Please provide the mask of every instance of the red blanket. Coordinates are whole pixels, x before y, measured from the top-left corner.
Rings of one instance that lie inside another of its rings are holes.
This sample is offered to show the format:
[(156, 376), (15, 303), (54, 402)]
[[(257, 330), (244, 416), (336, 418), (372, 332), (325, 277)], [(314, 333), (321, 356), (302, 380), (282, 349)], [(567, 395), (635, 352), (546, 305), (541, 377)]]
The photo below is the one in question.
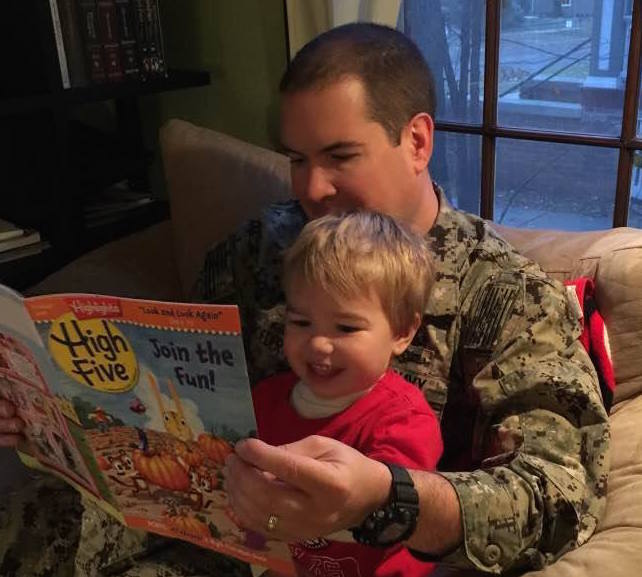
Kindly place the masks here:
[(595, 367), (599, 381), (603, 402), (607, 411), (611, 408), (615, 386), (615, 378), (608, 337), (607, 330), (602, 317), (597, 308), (595, 297), (595, 288), (593, 280), (587, 277), (580, 277), (564, 282), (569, 290), (569, 298), (576, 298), (576, 302), (582, 312), (582, 325), (583, 329), (580, 339), (588, 353)]

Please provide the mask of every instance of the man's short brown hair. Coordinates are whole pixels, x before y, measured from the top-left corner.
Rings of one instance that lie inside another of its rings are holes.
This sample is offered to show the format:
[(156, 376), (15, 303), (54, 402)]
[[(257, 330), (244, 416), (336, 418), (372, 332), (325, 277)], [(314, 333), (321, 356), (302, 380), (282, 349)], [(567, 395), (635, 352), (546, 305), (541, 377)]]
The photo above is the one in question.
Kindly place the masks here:
[(391, 327), (396, 334), (405, 334), (415, 323), (417, 316), (422, 317), (432, 287), (433, 273), (432, 261), (428, 246), (423, 238), (407, 230), (390, 217), (382, 214), (365, 211), (358, 211), (339, 215), (329, 215), (310, 221), (303, 229), (296, 241), (285, 253), (283, 278), (286, 296), (294, 279), (301, 279), (312, 286), (317, 286), (335, 298), (352, 298), (360, 296), (374, 296), (378, 298)]
[(399, 144), (402, 128), (418, 113), (425, 112), (434, 118), (436, 103), (434, 81), (428, 65), (417, 46), (404, 34), (390, 27), (368, 23), (353, 23), (334, 28), (320, 35), (308, 43), (296, 54), (281, 80), (280, 89), (282, 94), (294, 93), (299, 91), (324, 88), (345, 78), (357, 78), (362, 82), (366, 93), (368, 112), (371, 118), (385, 129), (392, 143)]

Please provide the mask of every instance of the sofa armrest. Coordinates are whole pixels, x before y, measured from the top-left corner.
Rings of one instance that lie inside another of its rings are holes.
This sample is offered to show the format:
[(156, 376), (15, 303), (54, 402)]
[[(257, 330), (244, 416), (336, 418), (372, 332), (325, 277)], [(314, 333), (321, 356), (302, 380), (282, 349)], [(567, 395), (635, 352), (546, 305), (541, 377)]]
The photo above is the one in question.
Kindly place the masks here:
[(631, 228), (619, 228), (600, 231), (582, 232), (519, 229), (491, 224), (495, 229), (524, 255), (538, 262), (547, 273), (560, 280), (584, 276), (589, 276), (595, 280), (597, 305), (606, 322), (617, 383), (614, 399), (614, 403), (642, 394), (642, 340), (639, 335), (642, 321), (642, 230)]
[(104, 245), (80, 257), (54, 273), (26, 291), (26, 295), (35, 295), (68, 292), (80, 292), (174, 301), (184, 300), (180, 287), (173, 249), (173, 238), (170, 221), (163, 221), (139, 232)]

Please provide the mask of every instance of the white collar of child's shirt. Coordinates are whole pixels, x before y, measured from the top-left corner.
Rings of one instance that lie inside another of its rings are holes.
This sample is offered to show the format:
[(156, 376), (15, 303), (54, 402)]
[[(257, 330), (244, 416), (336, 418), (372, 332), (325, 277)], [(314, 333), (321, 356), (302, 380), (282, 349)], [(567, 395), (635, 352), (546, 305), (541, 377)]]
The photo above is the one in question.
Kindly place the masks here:
[(375, 385), (364, 391), (358, 391), (349, 395), (336, 398), (325, 398), (317, 396), (303, 381), (298, 381), (292, 391), (290, 401), (292, 406), (301, 417), (309, 419), (316, 419), (328, 417), (337, 414), (341, 412), (351, 405), (357, 400), (367, 394), (373, 389)]

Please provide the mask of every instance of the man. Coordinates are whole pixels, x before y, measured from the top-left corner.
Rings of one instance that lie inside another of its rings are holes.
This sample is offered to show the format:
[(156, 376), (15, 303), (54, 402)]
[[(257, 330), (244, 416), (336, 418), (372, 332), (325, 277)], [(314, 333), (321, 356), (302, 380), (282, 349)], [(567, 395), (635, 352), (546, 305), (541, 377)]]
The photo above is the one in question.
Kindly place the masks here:
[(412, 349), (396, 367), (407, 379), (418, 384), (441, 417), (445, 448), (440, 474), (410, 471), (419, 499), (419, 518), (387, 526), (378, 524), (376, 513), (395, 517), (399, 509), (388, 499), (399, 483), (384, 464), (372, 461), (336, 442), (316, 436), (278, 449), (254, 440), (241, 443), (228, 463), (228, 485), (234, 509), (247, 527), (290, 541), (313, 538), (356, 526), (370, 543), (380, 542), (395, 532), (418, 557), (489, 572), (542, 566), (589, 539), (603, 510), (608, 466), (608, 427), (593, 368), (577, 339), (580, 328), (567, 307), (563, 289), (494, 235), (480, 219), (453, 210), (427, 172), (433, 144), (434, 91), (428, 68), (415, 46), (399, 32), (379, 26), (358, 24), (333, 29), (301, 49), (282, 80), (281, 140), (292, 163), (292, 190), (299, 204), (282, 205), (267, 213), (263, 221), (213, 252), (202, 278), (203, 296), (219, 303), (224, 297), (241, 304), (254, 377), (277, 369), (278, 358), (265, 346), (278, 336), (282, 302), (276, 278), (279, 251), (295, 237), (303, 221), (300, 208), (309, 219), (354, 208), (373, 209), (393, 216), (430, 240), (435, 255), (437, 284)]
[[(228, 464), (228, 486), (234, 508), (246, 526), (289, 541), (320, 537), (341, 529), (360, 527), (356, 534), (371, 544), (400, 539), (419, 557), (491, 572), (546, 564), (590, 537), (603, 510), (608, 462), (608, 427), (593, 368), (578, 342), (579, 326), (567, 307), (564, 291), (497, 237), (477, 218), (455, 211), (427, 172), (433, 143), (434, 92), (429, 71), (416, 47), (400, 33), (381, 26), (358, 24), (335, 29), (313, 41), (298, 54), (282, 81), (281, 129), (283, 145), (292, 162), (292, 189), (299, 202), (272, 207), (261, 222), (251, 223), (208, 255), (197, 294), (203, 300), (239, 302), (242, 310), (252, 382), (283, 367), (279, 343), (283, 320), (283, 301), (279, 286), (280, 251), (294, 239), (307, 218), (364, 207), (391, 215), (425, 235), (433, 246), (437, 282), (420, 331), (397, 368), (406, 378), (418, 384), (441, 419), (445, 449), (441, 474), (410, 471), (419, 506), (400, 521), (398, 503), (389, 502), (390, 489), (409, 484), (407, 478), (392, 477), (390, 468), (329, 439), (313, 437), (280, 449), (253, 440), (240, 444)], [(86, 509), (79, 549), (87, 563), (103, 555), (106, 564), (116, 558), (117, 545), (99, 546), (110, 539), (101, 536), (111, 528), (104, 519)], [(0, 442), (13, 442), (21, 423), (11, 419), (11, 406), (0, 404)], [(397, 525), (384, 527), (371, 514), (379, 509), (390, 515)], [(151, 566), (152, 558), (146, 557), (126, 575), (142, 575), (141, 563)], [(138, 536), (131, 551), (146, 550)]]

